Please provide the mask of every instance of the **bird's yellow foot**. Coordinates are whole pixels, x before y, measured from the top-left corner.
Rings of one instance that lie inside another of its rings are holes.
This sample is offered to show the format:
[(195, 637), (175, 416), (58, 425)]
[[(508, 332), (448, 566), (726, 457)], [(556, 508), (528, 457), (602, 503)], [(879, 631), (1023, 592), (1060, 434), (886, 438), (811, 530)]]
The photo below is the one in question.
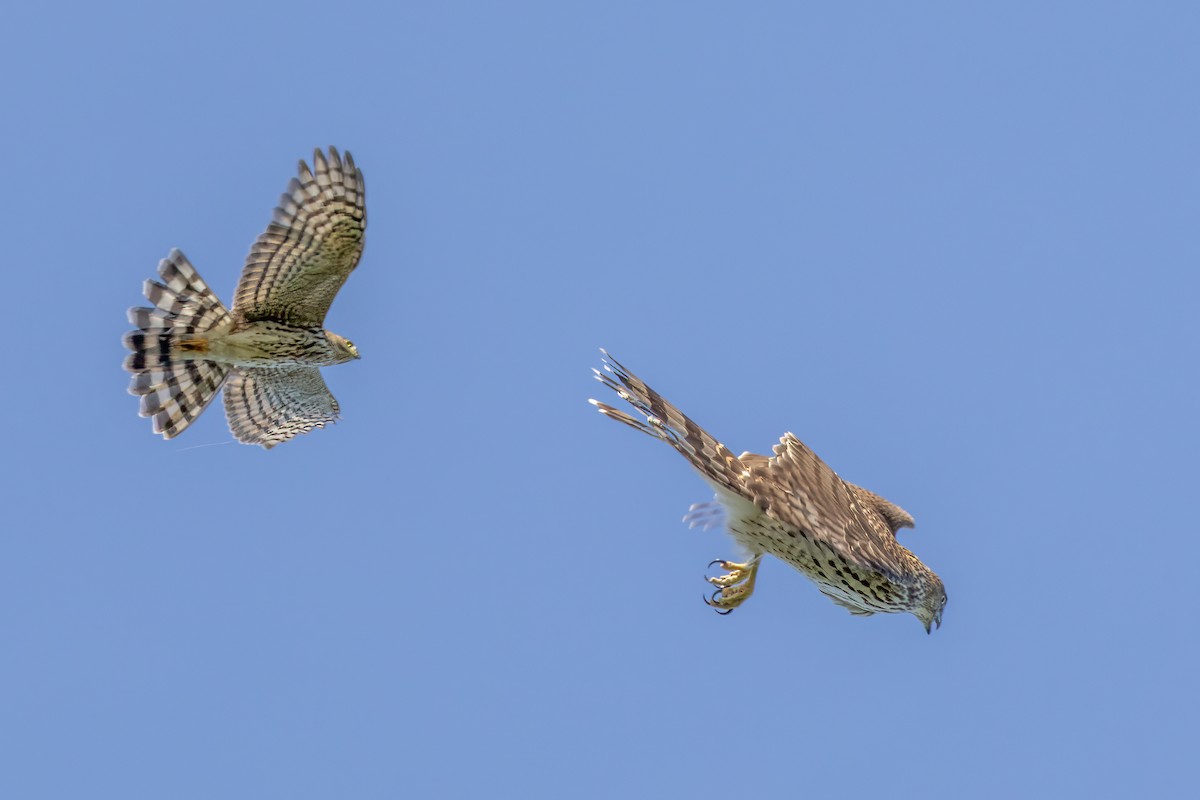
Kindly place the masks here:
[(706, 531), (712, 528), (724, 526), (725, 516), (724, 508), (718, 501), (692, 504), (682, 520), (690, 528), (700, 527)]
[(727, 614), (740, 605), (753, 593), (756, 576), (760, 558), (756, 556), (748, 562), (741, 564), (718, 559), (711, 562), (708, 566), (719, 565), (722, 569), (729, 570), (726, 574), (705, 579), (718, 588), (710, 597), (704, 598), (705, 603), (722, 614)]

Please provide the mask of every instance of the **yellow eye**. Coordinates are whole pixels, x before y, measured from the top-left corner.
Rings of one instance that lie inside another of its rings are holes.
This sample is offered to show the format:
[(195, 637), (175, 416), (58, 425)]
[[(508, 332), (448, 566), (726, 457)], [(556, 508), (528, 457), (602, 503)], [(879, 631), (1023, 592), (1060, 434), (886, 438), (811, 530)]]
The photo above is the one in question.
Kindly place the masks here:
[(346, 340), (346, 345), (348, 349), (353, 350), (355, 349), (354, 343), (349, 340)]

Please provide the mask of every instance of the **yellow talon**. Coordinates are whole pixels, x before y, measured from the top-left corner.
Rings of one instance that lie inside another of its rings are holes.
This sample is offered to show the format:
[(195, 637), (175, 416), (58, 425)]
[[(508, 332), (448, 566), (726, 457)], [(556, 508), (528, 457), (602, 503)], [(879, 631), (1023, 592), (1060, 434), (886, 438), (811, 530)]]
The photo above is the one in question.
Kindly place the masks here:
[(706, 578), (710, 583), (720, 588), (711, 598), (705, 598), (705, 603), (723, 613), (727, 613), (742, 604), (753, 592), (760, 558), (756, 557), (749, 562), (742, 564), (720, 560), (713, 561), (710, 565), (717, 564), (729, 571), (724, 575)]

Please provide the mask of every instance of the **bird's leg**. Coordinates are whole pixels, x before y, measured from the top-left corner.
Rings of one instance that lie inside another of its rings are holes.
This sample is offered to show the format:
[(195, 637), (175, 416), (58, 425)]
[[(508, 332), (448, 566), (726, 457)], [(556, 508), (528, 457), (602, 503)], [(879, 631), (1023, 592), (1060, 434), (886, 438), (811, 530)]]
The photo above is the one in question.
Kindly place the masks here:
[(729, 571), (724, 575), (706, 578), (709, 582), (719, 589), (709, 598), (705, 598), (705, 602), (720, 613), (728, 613), (748, 599), (753, 592), (761, 556), (755, 556), (749, 561), (741, 564), (719, 559), (711, 562), (709, 566), (720, 564), (721, 568)]

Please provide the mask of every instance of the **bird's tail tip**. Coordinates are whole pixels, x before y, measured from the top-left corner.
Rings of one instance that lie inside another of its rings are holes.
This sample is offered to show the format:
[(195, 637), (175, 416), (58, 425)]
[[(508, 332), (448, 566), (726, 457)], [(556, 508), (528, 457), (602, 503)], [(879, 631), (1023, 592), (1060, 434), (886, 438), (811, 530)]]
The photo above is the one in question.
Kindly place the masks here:
[(139, 398), (139, 416), (153, 419), (153, 433), (160, 434), (166, 439), (173, 438), (183, 432), (218, 395), (230, 370), (228, 366), (211, 362), (189, 360), (165, 367), (144, 369), (133, 373), (128, 391)]
[(126, 333), (122, 341), (129, 352), (123, 363), (124, 369), (132, 374), (129, 392), (140, 398), (139, 415), (154, 419), (154, 432), (170, 439), (182, 432), (216, 396), (230, 368), (203, 359), (209, 341), (205, 334), (233, 324), (230, 314), (179, 249), (174, 249), (158, 265), (158, 280), (146, 280), (143, 291), (152, 306), (130, 308), (126, 316), (135, 329)]

